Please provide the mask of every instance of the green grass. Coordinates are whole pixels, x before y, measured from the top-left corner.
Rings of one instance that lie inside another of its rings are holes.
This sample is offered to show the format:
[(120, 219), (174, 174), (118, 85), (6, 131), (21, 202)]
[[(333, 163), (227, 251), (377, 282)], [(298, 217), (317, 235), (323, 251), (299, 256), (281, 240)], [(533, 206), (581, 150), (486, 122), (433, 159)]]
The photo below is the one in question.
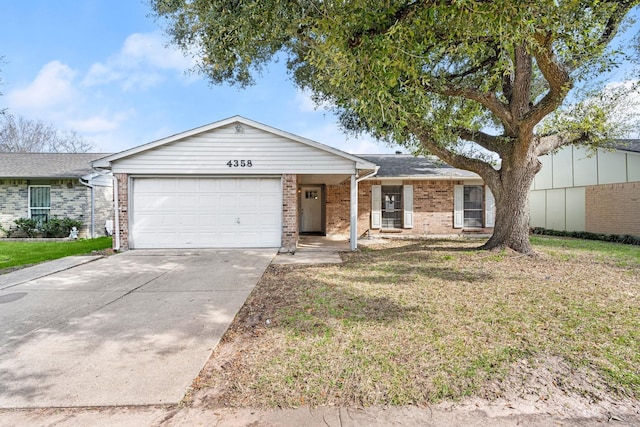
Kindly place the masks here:
[(582, 395), (612, 392), (640, 399), (640, 266), (637, 248), (619, 244), (548, 237), (534, 237), (533, 244), (540, 256), (532, 258), (504, 251), (497, 253), (474, 250), (478, 242), (456, 241), (413, 241), (391, 242), (356, 253), (344, 254), (344, 264), (301, 267), (271, 266), (223, 339), (222, 352), (236, 355), (232, 362), (213, 361), (212, 365), (235, 366), (231, 372), (208, 371), (211, 385), (228, 384), (220, 399), (231, 406), (364, 405), (426, 405), (445, 399), (506, 394), (505, 385), (526, 383), (526, 373), (513, 372), (519, 366), (534, 367), (554, 378), (563, 378), (566, 390)]
[(94, 239), (86, 239), (71, 241), (6, 241), (0, 241), (0, 274), (5, 269), (30, 265), (39, 263), (68, 256), (88, 254), (95, 250), (103, 250), (111, 247), (112, 243), (111, 237), (102, 237)]

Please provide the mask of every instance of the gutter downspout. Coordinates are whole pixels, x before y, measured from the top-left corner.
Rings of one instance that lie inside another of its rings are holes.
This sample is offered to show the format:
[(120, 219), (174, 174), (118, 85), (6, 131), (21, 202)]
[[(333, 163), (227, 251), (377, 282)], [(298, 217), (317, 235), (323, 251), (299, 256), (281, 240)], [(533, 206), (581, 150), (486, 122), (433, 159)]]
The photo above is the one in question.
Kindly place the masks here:
[(87, 187), (91, 188), (91, 238), (95, 238), (95, 190), (94, 185), (89, 183), (89, 181), (86, 182), (81, 179), (83, 178), (79, 178), (79, 182), (83, 185)]
[(358, 203), (358, 183), (365, 179), (370, 178), (374, 176), (378, 173), (380, 167), (376, 166), (373, 172), (372, 172), (357, 179), (355, 174), (351, 176), (351, 201), (350, 224), (350, 250), (354, 252), (357, 248), (357, 225)]
[(100, 175), (111, 178), (113, 182), (114, 208), (114, 248), (113, 246), (114, 251), (119, 251), (120, 247), (120, 228), (119, 224), (118, 187), (118, 182), (116, 177), (112, 174), (108, 174), (103, 171), (99, 170), (94, 167), (91, 168)]

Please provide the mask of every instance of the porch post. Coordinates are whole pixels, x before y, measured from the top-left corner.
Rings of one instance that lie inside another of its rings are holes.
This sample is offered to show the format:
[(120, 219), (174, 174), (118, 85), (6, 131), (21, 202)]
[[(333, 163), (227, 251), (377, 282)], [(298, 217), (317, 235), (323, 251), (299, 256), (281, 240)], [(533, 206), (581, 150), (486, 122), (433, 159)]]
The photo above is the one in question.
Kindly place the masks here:
[(358, 201), (358, 183), (356, 179), (356, 174), (351, 175), (350, 190), (350, 250), (354, 252), (357, 248), (357, 223)]

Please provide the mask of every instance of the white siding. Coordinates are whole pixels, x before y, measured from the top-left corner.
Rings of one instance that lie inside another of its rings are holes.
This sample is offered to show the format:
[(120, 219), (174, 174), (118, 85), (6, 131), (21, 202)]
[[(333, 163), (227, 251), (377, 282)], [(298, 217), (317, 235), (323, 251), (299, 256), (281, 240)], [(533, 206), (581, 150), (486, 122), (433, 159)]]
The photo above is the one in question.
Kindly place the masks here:
[(610, 151), (598, 150), (598, 183), (602, 184), (619, 183), (626, 182), (626, 157), (624, 153), (618, 151), (612, 152)]
[[(311, 146), (269, 132), (243, 125), (243, 132), (237, 132), (232, 124), (164, 145), (113, 162), (113, 173), (146, 174), (256, 175), (292, 173), (303, 174), (317, 173), (324, 174), (355, 174), (355, 162)], [(230, 167), (226, 164), (237, 160), (239, 165)], [(244, 167), (239, 166), (242, 160), (246, 161)]]
[(537, 191), (532, 191), (530, 194), (530, 227), (539, 227), (546, 228), (546, 190), (539, 190)]
[(627, 168), (628, 182), (633, 182), (640, 181), (640, 153), (627, 153)]
[(542, 168), (536, 175), (534, 179), (534, 190), (547, 189), (552, 188), (553, 184), (553, 175), (552, 158), (550, 155), (546, 155), (539, 158), (539, 159), (542, 164)]
[(564, 188), (573, 186), (573, 168), (569, 166), (573, 164), (573, 154), (571, 148), (566, 150), (561, 150), (552, 156), (552, 176), (553, 188)]
[(585, 195), (587, 186), (640, 181), (640, 154), (621, 151), (611, 151), (599, 149), (595, 153), (583, 147), (577, 147), (567, 146), (554, 154), (540, 157), (543, 167), (534, 180), (530, 195), (530, 226), (557, 230), (582, 231), (586, 230), (586, 210)]
[(565, 230), (565, 202), (565, 189), (546, 190), (546, 228), (556, 230)]
[[(588, 149), (583, 147), (573, 147), (573, 156), (574, 160), (573, 164), (574, 176), (574, 186), (581, 186), (596, 185), (598, 181), (597, 164), (597, 157), (594, 153), (590, 153)], [(570, 168), (572, 164), (568, 164), (564, 167)]]
[(567, 188), (565, 197), (566, 203), (566, 230), (571, 231), (585, 231), (586, 214), (585, 193), (585, 187), (578, 187), (576, 188)]

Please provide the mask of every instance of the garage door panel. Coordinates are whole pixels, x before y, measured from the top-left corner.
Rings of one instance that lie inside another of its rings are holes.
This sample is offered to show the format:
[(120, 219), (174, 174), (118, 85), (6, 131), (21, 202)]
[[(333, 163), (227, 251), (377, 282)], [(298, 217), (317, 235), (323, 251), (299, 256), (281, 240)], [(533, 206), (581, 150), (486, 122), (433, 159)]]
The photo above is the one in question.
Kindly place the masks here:
[(130, 241), (133, 248), (262, 247), (276, 247), (280, 245), (281, 237), (281, 210), (282, 206), (281, 183), (279, 179), (263, 178), (134, 178), (132, 212), (131, 237)]

